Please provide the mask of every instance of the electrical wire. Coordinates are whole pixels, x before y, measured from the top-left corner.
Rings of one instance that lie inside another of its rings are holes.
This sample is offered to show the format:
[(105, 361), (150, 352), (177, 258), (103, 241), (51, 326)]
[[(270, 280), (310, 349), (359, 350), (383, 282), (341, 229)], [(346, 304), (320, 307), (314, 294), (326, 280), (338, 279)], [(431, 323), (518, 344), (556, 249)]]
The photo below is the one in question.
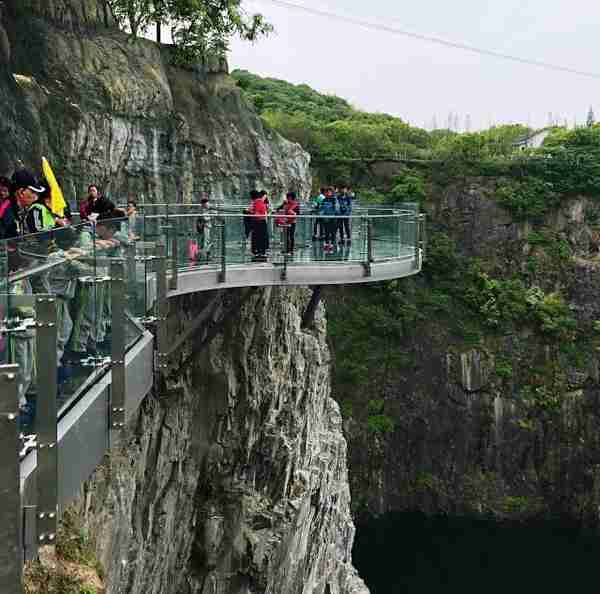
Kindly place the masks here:
[(371, 30), (379, 31), (402, 36), (414, 39), (482, 55), (511, 61), (526, 65), (534, 66), (545, 69), (589, 78), (600, 79), (600, 73), (582, 70), (538, 60), (523, 58), (513, 55), (446, 40), (438, 37), (416, 33), (387, 25), (380, 24), (324, 10), (313, 8), (285, 0), (259, 0), (282, 7), (301, 11), (312, 15), (335, 20), (362, 27)]

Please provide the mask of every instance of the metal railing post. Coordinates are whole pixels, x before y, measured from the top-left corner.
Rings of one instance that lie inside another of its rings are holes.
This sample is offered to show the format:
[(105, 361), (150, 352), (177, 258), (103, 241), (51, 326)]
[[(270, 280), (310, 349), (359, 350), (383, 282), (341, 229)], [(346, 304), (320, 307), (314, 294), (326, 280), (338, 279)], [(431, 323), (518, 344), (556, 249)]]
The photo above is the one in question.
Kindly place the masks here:
[(221, 220), (221, 269), (218, 275), (218, 282), (222, 283), (226, 283), (226, 267), (227, 263), (226, 256), (226, 243), (227, 239), (226, 224), (226, 219), (222, 217)]
[(284, 251), (283, 267), (281, 273), (281, 280), (286, 282), (287, 278), (288, 261), (289, 243), (289, 231), (290, 227), (286, 225), (281, 227), (284, 237), (284, 241), (282, 242)]
[(22, 594), (22, 577), (23, 557), (21, 533), (21, 512), (19, 446), (18, 374), (18, 365), (0, 366), (0, 539), (2, 543), (0, 547), (0, 592), (8, 594)]
[(426, 226), (427, 221), (425, 213), (420, 215), (421, 229), (421, 254), (422, 262), (425, 262), (427, 259), (427, 224)]
[(367, 245), (366, 256), (366, 260), (363, 265), (365, 269), (365, 276), (369, 277), (372, 276), (372, 267), (371, 265), (373, 261), (373, 237), (372, 220), (367, 217), (363, 217), (363, 225), (366, 226), (366, 239)]
[(418, 269), (420, 264), (420, 231), (421, 227), (420, 222), (420, 216), (416, 212), (414, 220), (415, 233), (414, 248), (414, 252), (413, 269)]
[(37, 530), (38, 544), (42, 546), (55, 544), (56, 538), (58, 516), (58, 458), (57, 435), (57, 320), (56, 299), (52, 297), (37, 297), (36, 302), (36, 337), (37, 359), (37, 386), (38, 390), (36, 418), (37, 440)]
[(168, 337), (168, 305), (167, 282), (166, 249), (164, 244), (157, 244), (156, 274), (157, 290), (156, 294), (157, 310), (156, 358), (156, 367), (159, 374), (162, 374), (167, 367)]
[(111, 371), (112, 379), (110, 391), (110, 407), (109, 411), (110, 443), (111, 447), (118, 442), (117, 434), (125, 427), (125, 407), (126, 385), (125, 363), (126, 343), (126, 280), (124, 276), (125, 267), (123, 262), (117, 260), (110, 263), (112, 321), (111, 319)]
[[(136, 255), (137, 249), (134, 241), (125, 247), (126, 259), (126, 272), (127, 292), (132, 302), (128, 304), (129, 310), (137, 319), (138, 316), (138, 310), (136, 301), (137, 289), (136, 282), (137, 284), (137, 272)], [(145, 312), (138, 317), (145, 317)]]

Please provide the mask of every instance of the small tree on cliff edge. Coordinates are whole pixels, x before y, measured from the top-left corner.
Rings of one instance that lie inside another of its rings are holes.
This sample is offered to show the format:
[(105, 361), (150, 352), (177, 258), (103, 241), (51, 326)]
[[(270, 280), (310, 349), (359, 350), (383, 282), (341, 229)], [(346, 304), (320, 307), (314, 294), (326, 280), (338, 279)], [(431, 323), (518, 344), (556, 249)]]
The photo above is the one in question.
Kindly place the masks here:
[(248, 15), (241, 7), (242, 0), (107, 0), (121, 26), (128, 28), (134, 38), (144, 35), (151, 25), (156, 24), (158, 29), (163, 25), (169, 25), (176, 50), (175, 58), (178, 63), (195, 63), (207, 57), (223, 57), (229, 46), (230, 39), (236, 35), (245, 40), (253, 41), (274, 30), (261, 14)]

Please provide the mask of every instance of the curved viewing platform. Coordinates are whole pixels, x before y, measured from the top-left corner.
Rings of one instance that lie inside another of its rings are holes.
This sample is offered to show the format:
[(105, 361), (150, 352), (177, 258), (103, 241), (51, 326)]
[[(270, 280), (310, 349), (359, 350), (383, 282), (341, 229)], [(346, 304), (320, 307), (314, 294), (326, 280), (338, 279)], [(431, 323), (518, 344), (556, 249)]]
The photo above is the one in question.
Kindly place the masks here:
[[(203, 212), (198, 205), (144, 205), (142, 219), (133, 223), (135, 235), (152, 244), (161, 240), (167, 246), (170, 273), (178, 278), (170, 284), (170, 296), (205, 290), (251, 286), (347, 284), (385, 280), (413, 275), (420, 272), (425, 246), (424, 220), (416, 205), (409, 204), (400, 209), (379, 207), (359, 208), (349, 217), (328, 217), (300, 214), (290, 223), (285, 216), (275, 213), (267, 217), (268, 250), (262, 255), (253, 252), (251, 233), (254, 217), (240, 214), (243, 206), (223, 206)], [(328, 245), (325, 235), (328, 226), (333, 227), (334, 240)], [(346, 221), (346, 234), (341, 233), (342, 219)]]
[[(5, 458), (0, 463), (0, 480), (5, 488), (0, 498), (5, 541), (15, 542), (22, 559), (36, 558), (39, 545), (53, 544), (61, 511), (76, 497), (82, 482), (88, 479), (110, 449), (119, 443), (121, 431), (135, 416), (142, 400), (151, 391), (156, 376), (166, 373), (179, 348), (198, 331), (205, 319), (192, 320), (178, 337), (169, 336), (169, 297), (223, 288), (280, 285), (316, 285), (363, 283), (410, 276), (420, 272), (426, 248), (424, 219), (416, 205), (403, 205), (400, 210), (383, 207), (355, 208), (351, 217), (310, 215), (310, 206), (301, 205), (301, 215), (268, 214), (257, 226), (255, 217), (243, 213), (243, 205), (221, 205), (209, 209), (194, 205), (143, 205), (136, 216), (75, 224), (0, 242), (0, 425), (0, 450)], [(10, 565), (12, 558), (0, 559)]]

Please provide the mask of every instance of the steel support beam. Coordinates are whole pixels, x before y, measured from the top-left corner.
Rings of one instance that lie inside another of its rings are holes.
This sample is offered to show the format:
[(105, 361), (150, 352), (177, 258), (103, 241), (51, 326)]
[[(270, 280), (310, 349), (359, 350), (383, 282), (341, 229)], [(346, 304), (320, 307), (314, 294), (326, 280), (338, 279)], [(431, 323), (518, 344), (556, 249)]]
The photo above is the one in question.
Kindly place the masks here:
[(37, 460), (37, 530), (38, 544), (42, 546), (55, 544), (58, 518), (58, 458), (57, 435), (57, 322), (56, 299), (52, 297), (37, 297), (36, 302), (36, 336), (37, 358), (37, 383), (38, 393), (37, 397), (36, 428), (38, 437)]
[(125, 409), (126, 387), (125, 361), (126, 345), (126, 284), (124, 264), (120, 261), (113, 261), (110, 268), (111, 280), (111, 305), (112, 309), (111, 332), (111, 370), (112, 380), (110, 392), (110, 413), (109, 417), (110, 431), (110, 446), (118, 444), (118, 435), (125, 426), (126, 420)]
[(5, 594), (22, 594), (22, 574), (23, 558), (21, 532), (21, 513), (19, 447), (18, 373), (18, 365), (0, 366), (0, 542), (0, 593)]

